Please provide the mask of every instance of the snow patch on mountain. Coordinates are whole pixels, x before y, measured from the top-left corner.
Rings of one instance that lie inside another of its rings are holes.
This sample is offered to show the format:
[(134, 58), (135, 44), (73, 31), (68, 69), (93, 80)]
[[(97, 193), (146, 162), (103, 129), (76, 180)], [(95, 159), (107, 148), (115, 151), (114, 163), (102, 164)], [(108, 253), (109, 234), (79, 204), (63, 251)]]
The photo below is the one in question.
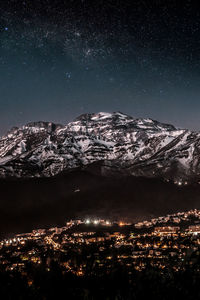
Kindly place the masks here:
[(136, 119), (120, 112), (109, 113), (103, 112), (89, 114), (84, 114), (80, 116), (73, 122), (68, 123), (65, 126), (48, 122), (32, 122), (20, 128), (14, 128), (0, 139), (0, 176), (6, 177), (6, 176), (29, 177), (53, 176), (65, 170), (77, 167), (82, 167), (97, 161), (103, 161), (102, 167), (103, 173), (110, 173), (131, 174), (137, 176), (146, 176), (150, 177), (159, 176), (169, 179), (177, 180), (181, 178), (185, 178), (192, 179), (200, 174), (200, 134), (187, 130), (175, 128), (173, 125), (161, 123), (151, 119)]

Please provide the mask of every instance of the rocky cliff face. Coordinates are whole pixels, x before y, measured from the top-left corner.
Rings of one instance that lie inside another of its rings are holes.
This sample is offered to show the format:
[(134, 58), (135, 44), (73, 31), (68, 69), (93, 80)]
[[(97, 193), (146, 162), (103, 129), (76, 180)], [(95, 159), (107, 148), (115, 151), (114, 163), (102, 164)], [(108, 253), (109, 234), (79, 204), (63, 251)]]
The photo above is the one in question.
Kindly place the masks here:
[(190, 181), (200, 181), (200, 133), (192, 132), (188, 130), (178, 129), (171, 125), (165, 124), (149, 119), (135, 119), (129, 116), (119, 112), (111, 113), (105, 113), (101, 112), (94, 114), (84, 114), (65, 126), (46, 122), (38, 122), (30, 123), (20, 128), (14, 128), (0, 139), (0, 177), (7, 177), (11, 176), (18, 177), (48, 177), (56, 175), (63, 171), (78, 167), (84, 167), (94, 162), (101, 161), (101, 170), (102, 174), (119, 174), (152, 177), (161, 177), (167, 180), (172, 180), (180, 184), (185, 184)]

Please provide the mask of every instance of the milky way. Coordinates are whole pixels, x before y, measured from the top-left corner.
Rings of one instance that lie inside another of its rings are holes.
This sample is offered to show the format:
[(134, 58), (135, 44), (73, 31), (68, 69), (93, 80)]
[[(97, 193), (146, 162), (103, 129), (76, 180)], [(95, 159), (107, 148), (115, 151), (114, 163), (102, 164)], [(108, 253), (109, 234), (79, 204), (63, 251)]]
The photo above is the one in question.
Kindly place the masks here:
[(10, 0), (0, 4), (0, 135), (13, 126), (17, 126), (33, 120), (50, 120), (55, 122), (64, 123), (70, 121), (78, 115), (86, 112), (107, 111), (122, 111), (136, 117), (149, 117), (180, 126), (199, 130), (200, 88), (199, 80), (200, 76), (200, 12), (193, 1), (172, 1), (116, 1), (112, 0), (102, 1), (40, 1), (36, 0), (30, 1)]

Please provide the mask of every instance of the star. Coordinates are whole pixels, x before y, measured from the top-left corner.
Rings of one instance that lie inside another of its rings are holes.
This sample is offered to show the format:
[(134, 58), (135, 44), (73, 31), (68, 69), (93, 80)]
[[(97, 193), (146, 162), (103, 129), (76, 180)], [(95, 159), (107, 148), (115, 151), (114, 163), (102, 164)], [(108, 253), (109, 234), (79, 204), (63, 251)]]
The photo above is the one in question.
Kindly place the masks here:
[(71, 73), (70, 72), (66, 72), (65, 74), (67, 79), (70, 79), (71, 77)]

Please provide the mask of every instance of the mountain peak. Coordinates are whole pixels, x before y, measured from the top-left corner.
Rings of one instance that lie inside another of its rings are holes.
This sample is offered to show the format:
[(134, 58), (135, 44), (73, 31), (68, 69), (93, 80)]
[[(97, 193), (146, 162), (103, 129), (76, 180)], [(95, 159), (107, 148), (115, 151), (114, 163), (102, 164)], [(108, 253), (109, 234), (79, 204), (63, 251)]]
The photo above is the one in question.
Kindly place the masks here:
[(83, 114), (76, 118), (75, 121), (101, 121), (103, 120), (117, 118), (131, 119), (133, 118), (123, 113), (119, 112), (111, 112), (113, 113), (107, 112), (99, 112), (97, 113), (89, 113)]

